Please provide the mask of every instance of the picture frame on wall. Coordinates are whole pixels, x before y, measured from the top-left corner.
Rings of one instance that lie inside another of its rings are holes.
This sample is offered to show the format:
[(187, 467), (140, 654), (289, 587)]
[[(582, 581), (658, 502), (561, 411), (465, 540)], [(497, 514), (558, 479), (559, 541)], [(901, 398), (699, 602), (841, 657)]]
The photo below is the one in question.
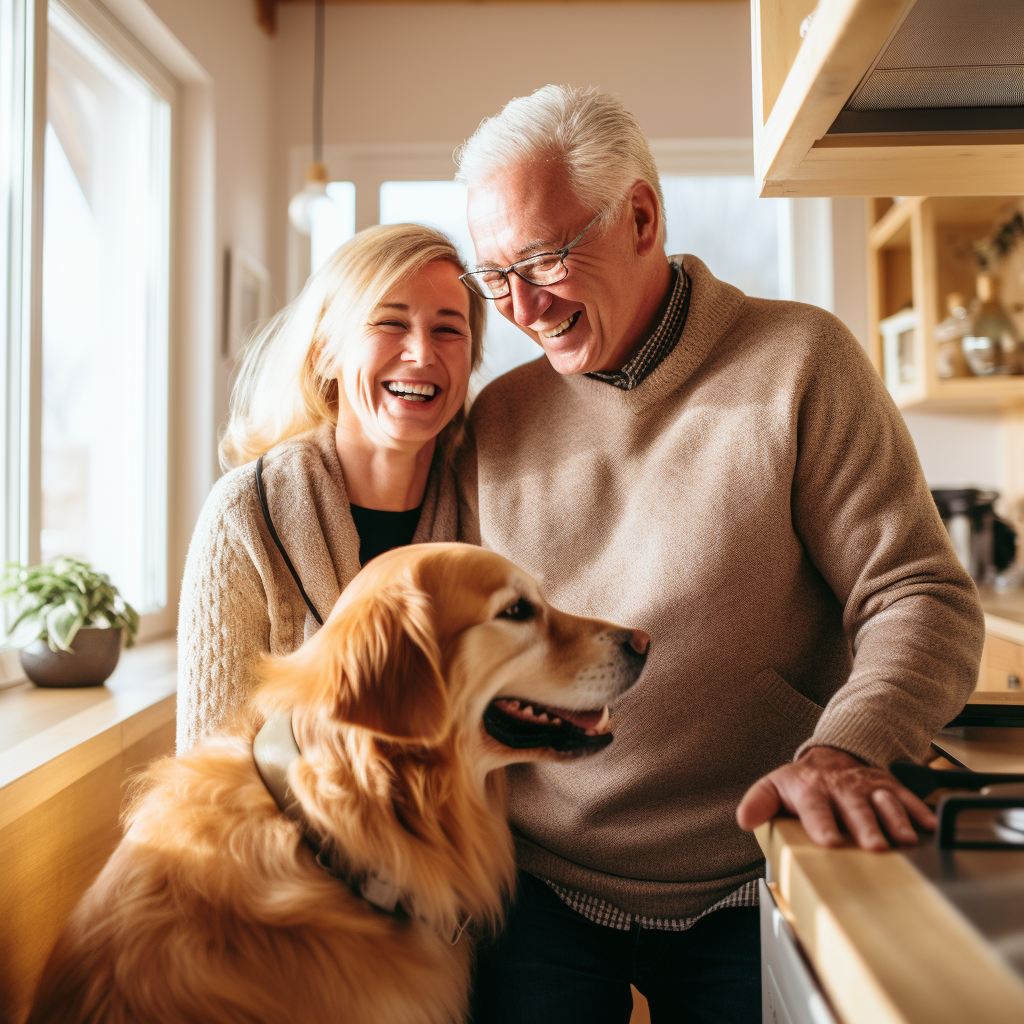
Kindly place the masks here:
[(231, 247), (225, 251), (225, 321), (223, 334), (222, 353), (226, 359), (237, 360), (245, 344), (256, 330), (270, 315), (271, 298), (269, 272), (260, 262), (238, 247)]

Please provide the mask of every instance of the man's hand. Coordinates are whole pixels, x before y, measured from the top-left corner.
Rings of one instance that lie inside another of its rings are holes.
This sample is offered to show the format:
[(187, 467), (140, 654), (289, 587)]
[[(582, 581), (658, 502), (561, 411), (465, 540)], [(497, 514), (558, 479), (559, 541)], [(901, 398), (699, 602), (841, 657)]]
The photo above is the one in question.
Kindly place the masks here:
[(822, 846), (838, 846), (841, 842), (837, 814), (862, 849), (876, 851), (889, 849), (891, 845), (910, 845), (918, 842), (910, 817), (925, 829), (935, 830), (936, 818), (927, 805), (899, 783), (891, 773), (867, 766), (848, 753), (828, 747), (812, 747), (795, 762), (780, 767), (752, 785), (737, 808), (737, 820), (741, 828), (751, 830), (785, 810), (798, 816), (811, 840)]

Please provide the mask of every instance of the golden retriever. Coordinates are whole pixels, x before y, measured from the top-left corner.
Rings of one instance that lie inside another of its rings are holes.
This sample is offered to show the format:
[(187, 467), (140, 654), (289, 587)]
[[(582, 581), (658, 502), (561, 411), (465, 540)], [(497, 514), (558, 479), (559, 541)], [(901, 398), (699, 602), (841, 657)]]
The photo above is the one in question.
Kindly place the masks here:
[[(504, 766), (516, 762), (573, 758), (597, 752), (612, 741), (607, 705), (637, 680), (649, 641), (643, 632), (559, 612), (545, 603), (533, 578), (497, 554), (464, 545), (434, 544), (400, 548), (371, 561), (347, 588), (321, 630), (292, 655), (267, 661), (264, 678), (239, 725), (151, 768), (127, 818), (127, 834), (70, 919), (46, 966), (29, 1022), (189, 1022), (422, 1024), (465, 1020), (474, 934), (497, 930), (515, 879), (513, 846), (506, 822)], [(295, 756), (278, 764), (291, 806), (283, 813), (254, 762), (254, 736), (286, 727)]]

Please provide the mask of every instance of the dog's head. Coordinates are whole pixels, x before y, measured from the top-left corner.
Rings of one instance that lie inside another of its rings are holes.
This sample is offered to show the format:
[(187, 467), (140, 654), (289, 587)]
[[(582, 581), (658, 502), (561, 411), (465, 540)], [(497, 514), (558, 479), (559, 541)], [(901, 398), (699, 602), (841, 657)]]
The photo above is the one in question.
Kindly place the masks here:
[(429, 747), (466, 737), (479, 745), (488, 768), (519, 761), (564, 759), (596, 752), (612, 741), (607, 706), (636, 680), (644, 664), (648, 639), (642, 632), (557, 611), (545, 602), (534, 579), (507, 559), (482, 549), (460, 544), (428, 544), (397, 549), (369, 562), (344, 592), (322, 629), (293, 655), (269, 663), (262, 706), (304, 706), (391, 742)]

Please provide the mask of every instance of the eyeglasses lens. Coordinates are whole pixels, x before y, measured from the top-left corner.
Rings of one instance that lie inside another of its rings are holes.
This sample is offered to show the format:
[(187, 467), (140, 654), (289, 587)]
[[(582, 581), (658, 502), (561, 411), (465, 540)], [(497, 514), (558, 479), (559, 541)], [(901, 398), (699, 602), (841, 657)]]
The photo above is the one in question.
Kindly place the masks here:
[(555, 283), (566, 276), (566, 268), (560, 257), (555, 255), (542, 255), (515, 265), (515, 269), (518, 274), (530, 283), (536, 285), (543, 285)]
[(498, 271), (485, 271), (469, 275), (469, 280), (473, 282), (477, 290), (486, 298), (499, 298), (505, 296), (510, 291), (507, 279), (503, 273)]
[[(568, 271), (560, 255), (554, 254), (543, 254), (520, 262), (507, 269), (531, 285), (542, 286), (559, 282), (567, 276)], [(510, 287), (506, 272), (497, 270), (484, 270), (466, 274), (462, 279), (484, 297), (490, 299), (497, 299), (509, 295)]]

